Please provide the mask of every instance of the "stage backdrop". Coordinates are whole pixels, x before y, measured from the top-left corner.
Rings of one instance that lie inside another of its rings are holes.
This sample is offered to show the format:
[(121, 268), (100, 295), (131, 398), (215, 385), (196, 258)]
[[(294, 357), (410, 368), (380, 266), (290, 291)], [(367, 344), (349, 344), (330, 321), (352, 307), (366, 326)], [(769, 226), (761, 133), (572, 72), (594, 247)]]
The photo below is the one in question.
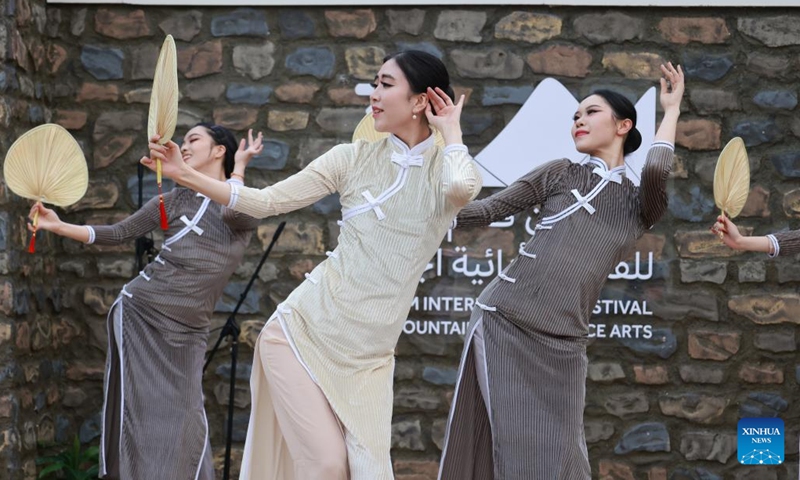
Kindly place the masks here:
[[(650, 140), (659, 118), (656, 87), (661, 61), (682, 63), (688, 84), (678, 135), (675, 166), (670, 183), (670, 209), (664, 219), (641, 239), (633, 256), (615, 269), (594, 310), (587, 382), (586, 434), (594, 477), (608, 479), (797, 479), (800, 374), (797, 329), (800, 317), (799, 258), (769, 259), (761, 254), (737, 254), (723, 247), (708, 231), (716, 215), (711, 186), (716, 156), (728, 138), (744, 137), (752, 166), (752, 191), (740, 223), (748, 233), (762, 234), (795, 226), (800, 210), (800, 122), (797, 118), (800, 14), (797, 10), (720, 7), (711, 9), (511, 6), (427, 7), (158, 7), (46, 4), (41, 0), (5, 0), (0, 25), (3, 65), (0, 71), (0, 155), (25, 130), (50, 120), (67, 127), (84, 146), (92, 180), (85, 200), (60, 214), (75, 223), (108, 223), (133, 212), (137, 199), (136, 161), (144, 154), (147, 105), (156, 57), (166, 32), (178, 40), (181, 99), (179, 135), (199, 121), (219, 122), (241, 134), (251, 127), (266, 133), (266, 149), (247, 172), (248, 185), (265, 186), (293, 174), (335, 144), (349, 140), (368, 103), (368, 86), (385, 54), (407, 48), (423, 49), (445, 60), (457, 91), (468, 96), (462, 122), (466, 143), (484, 166), (485, 196), (543, 161), (566, 156), (580, 161), (568, 138), (570, 119), (578, 100), (599, 86), (616, 89), (637, 102), (642, 132)], [(123, 284), (136, 273), (132, 244), (111, 248), (87, 246), (41, 234), (36, 255), (24, 253), (26, 203), (0, 187), (0, 454), (6, 467), (0, 478), (36, 478), (35, 457), (59, 451), (76, 435), (86, 444), (98, 444), (106, 312)], [(527, 240), (538, 213), (534, 209), (484, 228), (449, 232), (421, 280), (397, 349), (393, 457), (398, 480), (434, 479), (466, 324), (476, 296)], [(234, 467), (238, 467), (250, 406), (248, 383), (253, 343), (268, 314), (336, 244), (339, 203), (333, 196), (283, 218), (265, 219), (217, 309), (216, 324), (221, 325), (235, 304), (280, 219), (289, 225), (239, 313), (242, 347), (234, 416)], [(786, 462), (778, 466), (739, 466), (736, 456), (737, 422), (742, 417), (777, 417), (786, 421)], [(223, 349), (206, 376), (206, 402), (218, 466), (223, 449), (229, 354)], [(152, 175), (144, 176), (145, 201), (156, 191)]]

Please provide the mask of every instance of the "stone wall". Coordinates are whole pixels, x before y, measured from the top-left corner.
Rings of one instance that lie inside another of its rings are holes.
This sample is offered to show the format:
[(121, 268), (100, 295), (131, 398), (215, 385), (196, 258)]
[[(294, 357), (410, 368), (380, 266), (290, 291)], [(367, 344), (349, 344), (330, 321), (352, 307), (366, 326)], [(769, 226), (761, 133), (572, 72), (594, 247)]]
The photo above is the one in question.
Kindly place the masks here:
[[(354, 84), (372, 79), (385, 53), (415, 47), (443, 57), (458, 89), (469, 97), (463, 116), (465, 140), (475, 154), (501, 131), (540, 80), (554, 76), (579, 98), (598, 86), (610, 86), (636, 98), (658, 80), (658, 63), (669, 59), (683, 64), (688, 78), (668, 216), (643, 238), (640, 250), (655, 252), (657, 273), (648, 282), (611, 281), (603, 295), (649, 300), (654, 315), (645, 317), (600, 316), (603, 322), (646, 323), (653, 327), (652, 339), (596, 339), (591, 343), (585, 426), (594, 476), (606, 479), (784, 479), (797, 477), (798, 387), (800, 380), (797, 334), (800, 271), (795, 257), (769, 261), (764, 255), (736, 254), (722, 247), (707, 231), (715, 215), (710, 183), (718, 150), (731, 136), (743, 136), (750, 152), (753, 189), (740, 224), (758, 234), (791, 227), (800, 213), (800, 126), (796, 114), (800, 13), (788, 9), (624, 9), (545, 7), (258, 9), (121, 7), (45, 5), (41, 0), (5, 0), (0, 35), (4, 53), (0, 148), (3, 154), (20, 132), (51, 119), (68, 128), (83, 145), (91, 170), (91, 186), (85, 200), (61, 213), (71, 223), (108, 222), (122, 218), (136, 207), (136, 161), (144, 152), (147, 105), (155, 61), (166, 31), (177, 39), (182, 97), (179, 134), (200, 120), (219, 122), (241, 133), (252, 127), (266, 132), (267, 149), (248, 171), (248, 184), (264, 186), (298, 171), (319, 153), (348, 138), (363, 114), (367, 98), (354, 95)], [(57, 450), (77, 432), (85, 443), (97, 443), (105, 339), (104, 316), (123, 283), (136, 273), (132, 246), (90, 247), (42, 234), (34, 257), (23, 252), (25, 202), (2, 191), (0, 222), (0, 430), (0, 453), (8, 464), (7, 478), (35, 478), (34, 457)], [(398, 347), (393, 452), (398, 480), (434, 479), (461, 346), (459, 335), (403, 335)], [(236, 400), (234, 466), (238, 466), (249, 410), (248, 378), (254, 340), (265, 318), (337, 241), (338, 200), (332, 197), (286, 217), (288, 227), (241, 311), (243, 349)], [(519, 221), (512, 228), (459, 231), (444, 246), (445, 274), (421, 284), (420, 295), (477, 295), (482, 289), (452, 269), (460, 245), (476, 251), (499, 247), (510, 257), (526, 236)], [(736, 462), (736, 422), (742, 416), (780, 416), (786, 423), (788, 461), (780, 467), (741, 467)], [(228, 355), (223, 349), (206, 377), (207, 406), (218, 463), (223, 451)], [(220, 326), (231, 311), (280, 219), (265, 220), (218, 308), (216, 324)], [(468, 311), (439, 314), (412, 313), (413, 320), (467, 320)], [(154, 195), (154, 181), (145, 177), (145, 196)]]
[[(10, 193), (3, 182), (0, 186), (0, 309), (0, 455), (6, 467), (3, 478), (35, 478), (37, 469), (34, 460), (41, 447), (68, 442), (81, 423), (97, 411), (96, 405), (89, 403), (81, 404), (88, 395), (96, 396), (101, 390), (102, 371), (93, 371), (86, 362), (94, 355), (90, 352), (80, 354), (79, 339), (88, 332), (81, 309), (76, 309), (67, 286), (69, 279), (58, 273), (60, 258), (50, 238), (42, 239), (40, 253), (33, 257), (26, 253), (27, 235), (24, 218), (31, 205)], [(2, 53), (0, 113), (0, 147), (4, 155), (13, 140), (32, 127), (51, 120), (50, 93), (66, 52), (54, 39), (59, 35), (60, 12), (47, 9), (44, 1), (36, 0), (28, 2), (2, 2), (0, 21), (0, 49)], [(102, 351), (93, 357), (102, 358)]]

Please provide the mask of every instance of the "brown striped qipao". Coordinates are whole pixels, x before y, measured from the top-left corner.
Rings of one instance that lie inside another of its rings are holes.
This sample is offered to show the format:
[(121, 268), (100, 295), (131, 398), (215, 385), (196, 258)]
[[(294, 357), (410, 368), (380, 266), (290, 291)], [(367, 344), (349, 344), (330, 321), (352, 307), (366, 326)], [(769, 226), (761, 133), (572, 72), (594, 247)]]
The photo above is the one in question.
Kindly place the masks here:
[[(632, 253), (637, 239), (660, 218), (667, 208), (666, 182), (673, 162), (673, 145), (657, 141), (649, 151), (639, 188), (622, 175), (624, 166), (609, 170), (603, 161), (594, 157), (579, 165), (566, 159), (553, 161), (534, 170), (494, 196), (469, 203), (457, 216), (457, 227), (484, 226), (540, 204), (542, 217), (516, 259), (479, 295), (468, 331), (447, 431), (439, 478), (447, 480), (590, 480), (590, 469), (584, 437), (583, 416), (587, 365), (586, 346), (589, 318), (604, 284), (614, 267)], [(480, 374), (488, 383), (488, 410), (478, 384)], [(476, 353), (474, 341), (476, 332), (483, 335), (484, 351)]]
[[(185, 188), (178, 187), (163, 196), (170, 224), (159, 256), (136, 277), (124, 286), (108, 315), (108, 342), (101, 448), (101, 477), (128, 479), (212, 480), (214, 473), (208, 439), (209, 431), (203, 403), (202, 370), (212, 312), (230, 276), (240, 262), (258, 220), (225, 208)], [(89, 226), (91, 244), (110, 245), (128, 241), (159, 228), (158, 197), (115, 226)]]

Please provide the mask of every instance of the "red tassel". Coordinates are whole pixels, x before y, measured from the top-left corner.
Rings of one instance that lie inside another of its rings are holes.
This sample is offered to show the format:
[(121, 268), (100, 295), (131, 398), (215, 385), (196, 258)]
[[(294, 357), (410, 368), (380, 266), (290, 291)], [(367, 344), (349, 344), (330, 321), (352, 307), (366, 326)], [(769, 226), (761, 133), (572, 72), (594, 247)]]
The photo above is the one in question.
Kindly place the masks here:
[(165, 231), (169, 228), (167, 216), (163, 200), (163, 196), (160, 196), (159, 209), (160, 207), (160, 217), (161, 229)]
[(32, 254), (35, 253), (35, 248), (36, 232), (34, 232), (31, 238), (28, 249), (28, 252)]

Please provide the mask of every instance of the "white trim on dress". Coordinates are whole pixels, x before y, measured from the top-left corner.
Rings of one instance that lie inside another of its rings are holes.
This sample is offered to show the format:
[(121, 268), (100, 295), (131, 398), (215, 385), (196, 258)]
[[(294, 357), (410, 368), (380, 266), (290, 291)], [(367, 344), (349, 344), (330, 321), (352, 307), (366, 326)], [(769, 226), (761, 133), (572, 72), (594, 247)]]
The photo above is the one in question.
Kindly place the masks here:
[(767, 237), (771, 244), (772, 248), (772, 253), (768, 252), (767, 254), (770, 258), (774, 258), (780, 255), (780, 246), (778, 241), (776, 237), (772, 234), (768, 234)]
[[(400, 149), (400, 153), (392, 152), (391, 161), (401, 167), (393, 184), (378, 196), (374, 198), (368, 190), (360, 193), (366, 198), (366, 203), (352, 208), (342, 210), (342, 222), (356, 216), (373, 210), (380, 222), (387, 217), (379, 207), (402, 189), (406, 183), (409, 175), (410, 167), (421, 167), (424, 163), (423, 153), (434, 145), (434, 136), (430, 135), (427, 139), (412, 148), (408, 147), (402, 140), (392, 134), (390, 138), (391, 143)], [(453, 149), (461, 148), (457, 145), (452, 145)]]

